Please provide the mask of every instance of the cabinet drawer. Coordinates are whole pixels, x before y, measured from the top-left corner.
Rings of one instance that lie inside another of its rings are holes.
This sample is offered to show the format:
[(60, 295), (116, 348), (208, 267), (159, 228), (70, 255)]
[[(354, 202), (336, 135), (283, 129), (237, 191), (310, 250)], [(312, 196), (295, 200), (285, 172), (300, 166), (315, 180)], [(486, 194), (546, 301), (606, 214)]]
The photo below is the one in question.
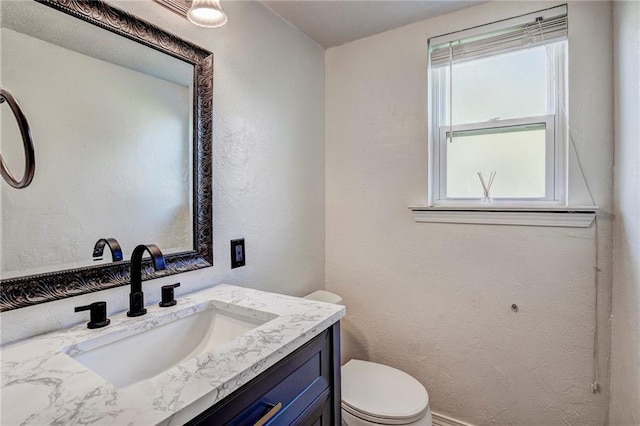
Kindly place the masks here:
[(298, 417), (293, 423), (294, 426), (334, 426), (332, 415), (332, 408), (331, 404), (332, 402), (330, 389), (326, 389), (307, 410)]
[(332, 383), (332, 358), (330, 332), (327, 330), (231, 395), (190, 421), (188, 425), (207, 425), (252, 426), (276, 405), (280, 402), (281, 406), (265, 425), (279, 425), (293, 424), (295, 420), (328, 390)]

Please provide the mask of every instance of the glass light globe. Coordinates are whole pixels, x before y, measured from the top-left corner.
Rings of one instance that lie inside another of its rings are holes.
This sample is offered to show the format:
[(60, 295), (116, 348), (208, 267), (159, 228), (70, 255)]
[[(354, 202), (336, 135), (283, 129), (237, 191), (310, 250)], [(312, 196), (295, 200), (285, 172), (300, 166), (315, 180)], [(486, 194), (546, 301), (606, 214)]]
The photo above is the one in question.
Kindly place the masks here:
[(187, 14), (187, 18), (195, 25), (208, 28), (216, 28), (225, 24), (228, 19), (220, 4), (220, 0), (193, 0), (192, 5)]

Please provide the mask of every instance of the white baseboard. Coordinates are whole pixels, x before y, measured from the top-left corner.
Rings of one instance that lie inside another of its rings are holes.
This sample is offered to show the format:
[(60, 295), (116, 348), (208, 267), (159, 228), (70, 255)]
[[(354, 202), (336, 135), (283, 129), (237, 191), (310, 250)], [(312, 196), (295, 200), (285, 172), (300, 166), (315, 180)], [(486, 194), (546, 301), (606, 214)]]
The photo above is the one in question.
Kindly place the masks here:
[(443, 415), (432, 411), (433, 426), (474, 426), (474, 425)]

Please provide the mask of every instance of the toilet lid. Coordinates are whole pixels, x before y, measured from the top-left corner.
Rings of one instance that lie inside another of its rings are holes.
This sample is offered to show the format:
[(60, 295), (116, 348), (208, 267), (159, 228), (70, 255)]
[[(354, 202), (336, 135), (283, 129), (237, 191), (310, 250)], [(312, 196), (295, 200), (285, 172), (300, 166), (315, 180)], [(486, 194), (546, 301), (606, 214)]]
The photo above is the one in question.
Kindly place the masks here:
[(399, 370), (385, 365), (359, 360), (350, 360), (341, 368), (342, 380), (342, 406), (356, 416), (362, 417), (392, 420), (416, 420), (423, 416), (428, 408), (428, 394), (425, 388), (413, 377)]

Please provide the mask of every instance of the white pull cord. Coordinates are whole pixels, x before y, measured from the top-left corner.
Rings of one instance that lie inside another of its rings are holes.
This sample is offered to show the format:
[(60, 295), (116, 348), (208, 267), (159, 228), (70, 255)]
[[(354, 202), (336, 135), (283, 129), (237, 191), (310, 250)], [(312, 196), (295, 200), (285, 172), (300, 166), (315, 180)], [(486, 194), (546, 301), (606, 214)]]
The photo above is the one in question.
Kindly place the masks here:
[(453, 56), (453, 51), (452, 46), (453, 42), (449, 42), (449, 143), (453, 143), (453, 123), (452, 125), (453, 117), (453, 62), (452, 64)]
[[(599, 309), (599, 275), (600, 271), (599, 264), (599, 246), (597, 213), (594, 219), (594, 285), (595, 289), (594, 304), (594, 318), (593, 355), (593, 381), (591, 385), (591, 392), (595, 394), (600, 393), (601, 389), (599, 383), (599, 352), (598, 348), (599, 334), (598, 307)], [(562, 97), (558, 97), (560, 108), (566, 123), (569, 140), (576, 157), (578, 167), (584, 182), (591, 201), (592, 205), (596, 205), (594, 197), (583, 167), (579, 152), (571, 131), (568, 113)], [(552, 76), (556, 93), (559, 93), (559, 81), (556, 75), (555, 66), (552, 69)], [(545, 50), (549, 63), (553, 63), (549, 50), (549, 46), (545, 43)], [(545, 41), (543, 30), (540, 23), (540, 19), (536, 19), (542, 40)], [(565, 204), (568, 205), (568, 195)]]

